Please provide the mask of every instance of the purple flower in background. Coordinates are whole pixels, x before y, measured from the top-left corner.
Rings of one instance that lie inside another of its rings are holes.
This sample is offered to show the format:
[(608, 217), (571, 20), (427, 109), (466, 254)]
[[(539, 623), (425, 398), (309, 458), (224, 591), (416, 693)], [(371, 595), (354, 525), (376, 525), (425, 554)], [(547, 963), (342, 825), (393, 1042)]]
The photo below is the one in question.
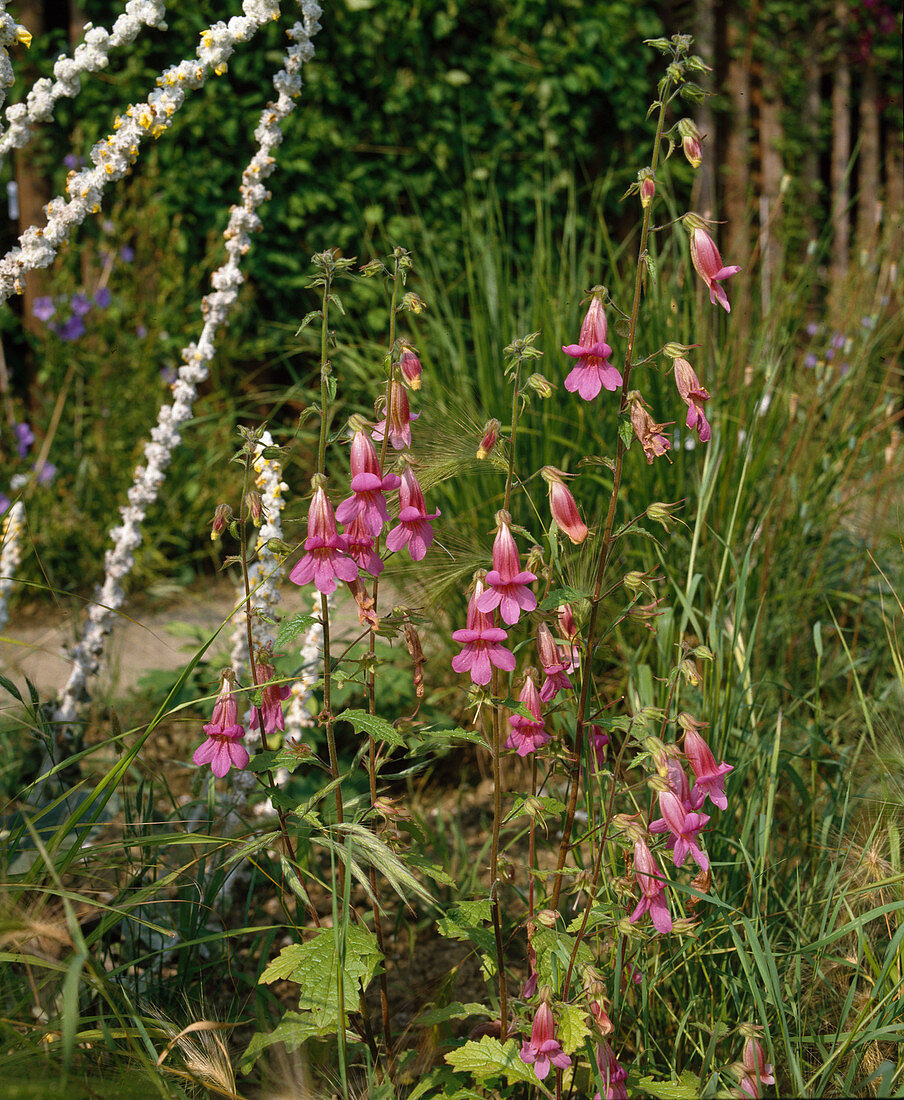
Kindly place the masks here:
[(870, 329), (875, 326), (876, 320), (873, 316), (864, 316), (861, 321), (862, 328)]
[(175, 367), (172, 366), (162, 367), (159, 373), (162, 381), (167, 385), (171, 385), (177, 380), (178, 373)]
[(52, 480), (57, 472), (57, 468), (52, 463), (46, 462), (38, 469), (37, 476), (37, 480), (39, 484), (45, 484)]
[(843, 348), (846, 340), (846, 337), (844, 333), (837, 333), (833, 335), (831, 342), (831, 346), (837, 349)]
[(105, 219), (102, 223), (101, 227), (104, 233), (108, 234), (112, 234), (115, 230), (115, 226), (113, 222), (109, 219)]
[(112, 295), (109, 287), (103, 286), (98, 289), (94, 297), (94, 304), (101, 309), (106, 309), (110, 304), (112, 300)]
[(0, 493), (0, 517), (9, 509), (11, 502), (9, 498), (4, 494)]
[(131, 246), (125, 245), (120, 250), (120, 257), (123, 263), (131, 263), (135, 257), (134, 249)]
[(147, 335), (147, 329), (143, 324), (139, 324), (136, 328), (136, 336), (140, 339), (144, 339)]
[(63, 159), (64, 166), (72, 170), (82, 167), (85, 163), (84, 158), (75, 154), (69, 153)]
[(55, 314), (55, 306), (52, 299), (48, 296), (42, 296), (35, 299), (33, 306), (33, 315), (43, 322), (47, 322)]
[(818, 323), (812, 322), (807, 325), (806, 330), (807, 334), (812, 337), (818, 334), (819, 328)]
[(20, 458), (25, 458), (35, 438), (30, 426), (27, 423), (23, 422), (15, 425), (14, 429), (17, 451)]
[(835, 356), (835, 349), (832, 347), (827, 348), (825, 353), (825, 357), (827, 361), (832, 361)]
[(77, 293), (70, 299), (70, 304), (73, 314), (80, 317), (85, 315), (90, 311), (92, 303), (90, 299), (85, 295), (81, 293)]
[(803, 360), (803, 365), (808, 368), (815, 368), (818, 363), (818, 359), (816, 355), (812, 353), (808, 353)]
[(85, 330), (84, 322), (80, 316), (75, 315), (71, 317), (61, 326), (57, 326), (55, 330), (59, 336), (61, 340), (68, 342), (76, 340), (84, 334)]

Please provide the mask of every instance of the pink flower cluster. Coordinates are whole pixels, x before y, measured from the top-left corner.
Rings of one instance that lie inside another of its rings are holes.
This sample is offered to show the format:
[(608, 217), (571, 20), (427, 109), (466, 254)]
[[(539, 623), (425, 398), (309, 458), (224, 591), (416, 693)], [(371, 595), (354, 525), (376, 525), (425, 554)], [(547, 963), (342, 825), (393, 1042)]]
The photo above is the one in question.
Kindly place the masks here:
[[(434, 538), (431, 521), (440, 515), (439, 511), (428, 513), (422, 490), (410, 465), (405, 466), (401, 475), (382, 472), (375, 447), (363, 423), (357, 423), (351, 447), (351, 496), (342, 501), (335, 512), (321, 483), (317, 485), (309, 508), (307, 537), (304, 544), (305, 553), (290, 573), (290, 579), (299, 586), (312, 582), (321, 593), (331, 594), (340, 580), (353, 585), (361, 571), (377, 577), (385, 567), (376, 550), (376, 541), (389, 519), (385, 493), (397, 490), (400, 510), (398, 524), (387, 533), (386, 548), (395, 553), (407, 546), (412, 560), (422, 560)], [(394, 446), (410, 443), (410, 418), (404, 387), (394, 384), (403, 401), (396, 400), (391, 406), (389, 420), (390, 438)], [(403, 408), (405, 420), (394, 420), (393, 410)], [(338, 532), (337, 521), (346, 526), (343, 535)]]
[[(725, 776), (734, 768), (724, 762), (718, 765), (709, 747), (699, 733), (700, 724), (690, 715), (683, 713), (678, 716), (678, 723), (685, 730), (684, 751), (696, 781), (692, 787), (682, 764), (671, 757), (667, 762), (669, 790), (660, 792), (658, 799), (661, 816), (649, 824), (650, 833), (667, 833), (667, 848), (672, 850), (674, 867), (681, 868), (690, 854), (702, 872), (709, 872), (709, 859), (698, 843), (698, 835), (710, 821), (710, 816), (699, 811), (707, 798), (720, 809), (727, 809), (727, 799), (724, 789)], [(635, 839), (635, 876), (643, 895), (630, 918), (632, 924), (648, 912), (657, 931), (664, 934), (672, 930), (672, 919), (665, 903), (663, 874), (645, 839)]]

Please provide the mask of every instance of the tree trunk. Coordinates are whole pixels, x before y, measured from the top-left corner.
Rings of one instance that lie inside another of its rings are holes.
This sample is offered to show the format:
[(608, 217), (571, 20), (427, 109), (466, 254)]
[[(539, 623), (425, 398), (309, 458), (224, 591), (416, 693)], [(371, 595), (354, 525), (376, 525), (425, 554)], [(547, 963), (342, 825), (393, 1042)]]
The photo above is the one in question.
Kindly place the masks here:
[[(837, 303), (848, 267), (850, 244), (850, 188), (848, 171), (851, 157), (851, 75), (847, 57), (842, 47), (835, 65), (831, 100), (832, 116), (832, 140), (830, 170), (833, 239), (831, 256), (830, 287), (832, 297)], [(843, 31), (847, 20), (847, 8), (844, 0), (835, 0), (835, 19)]]
[(874, 248), (881, 216), (880, 183), (880, 116), (877, 102), (878, 86), (875, 69), (870, 65), (864, 70), (860, 109), (860, 143), (858, 181), (857, 214), (855, 245), (859, 252), (871, 252)]
[[(716, 120), (711, 105), (711, 101), (708, 97), (696, 110), (695, 122), (704, 139), (702, 163), (696, 172), (691, 207), (706, 218), (716, 218), (716, 167), (718, 151)], [(715, 69), (716, 5), (714, 0), (696, 0), (695, 25), (695, 43), (696, 51), (706, 64)]]
[[(729, 56), (726, 89), (731, 101), (730, 114), (724, 145), (723, 207), (727, 223), (723, 253), (727, 263), (740, 265), (745, 272), (749, 269), (750, 253), (748, 216), (751, 191), (750, 170), (750, 145), (749, 134), (751, 118), (749, 45), (745, 57), (742, 51), (743, 43), (749, 43), (749, 29), (736, 19), (730, 19), (727, 28)], [(749, 313), (749, 278), (738, 279), (736, 309), (740, 316), (747, 317)]]
[(806, 150), (802, 164), (803, 181), (802, 208), (804, 221), (810, 241), (817, 241), (822, 228), (817, 219), (820, 174), (819, 153), (819, 133), (822, 102), (820, 89), (821, 71), (818, 48), (806, 52), (804, 64), (805, 83), (806, 87), (803, 108), (803, 121), (807, 138)]
[(782, 246), (781, 229), (783, 168), (779, 149), (782, 136), (778, 95), (774, 73), (767, 69), (763, 75), (762, 97), (760, 107), (760, 173), (761, 177), (760, 212), (761, 304), (764, 317), (769, 310), (774, 290), (782, 268)]

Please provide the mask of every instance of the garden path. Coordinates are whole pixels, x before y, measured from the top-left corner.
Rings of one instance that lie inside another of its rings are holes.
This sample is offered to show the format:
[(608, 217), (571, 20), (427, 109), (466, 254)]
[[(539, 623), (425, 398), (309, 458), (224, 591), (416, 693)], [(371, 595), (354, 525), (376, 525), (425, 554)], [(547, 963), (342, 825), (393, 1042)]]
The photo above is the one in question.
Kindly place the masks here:
[[(226, 578), (215, 578), (179, 590), (178, 599), (171, 592), (168, 599), (130, 599), (119, 614), (106, 647), (106, 662), (93, 695), (118, 698), (134, 689), (143, 675), (154, 670), (176, 670), (184, 665), (193, 650), (229, 617), (235, 605), (235, 587)], [(9, 623), (0, 637), (0, 672), (13, 681), (26, 697), (25, 678), (33, 681), (43, 701), (51, 697), (66, 684), (71, 665), (64, 649), (75, 642), (83, 621), (83, 608), (68, 605), (55, 608), (40, 603), (22, 608), (13, 608)], [(225, 628), (224, 643), (228, 645), (229, 627)]]

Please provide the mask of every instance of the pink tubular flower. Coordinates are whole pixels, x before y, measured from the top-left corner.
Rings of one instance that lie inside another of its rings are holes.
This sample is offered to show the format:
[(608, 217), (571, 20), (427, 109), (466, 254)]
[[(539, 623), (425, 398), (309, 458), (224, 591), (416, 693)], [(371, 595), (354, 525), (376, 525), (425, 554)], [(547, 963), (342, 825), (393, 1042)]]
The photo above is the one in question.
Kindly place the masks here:
[(533, 611), (537, 605), (536, 597), (526, 586), (537, 579), (534, 573), (521, 570), (519, 554), (509, 524), (507, 513), (500, 513), (497, 517), (498, 526), (493, 551), (493, 568), (486, 576), (486, 588), (480, 599), (478, 606), (481, 612), (491, 613), (498, 605), (503, 620), (509, 625), (517, 624), (522, 610), (526, 612)]
[(551, 1010), (545, 1001), (541, 1001), (536, 1011), (532, 1026), (530, 1041), (523, 1043), (519, 1056), (525, 1064), (532, 1065), (538, 1078), (542, 1081), (549, 1073), (551, 1065), (561, 1069), (567, 1068), (571, 1063), (571, 1059), (563, 1053), (561, 1045), (555, 1038), (555, 1022)]
[(367, 573), (374, 577), (379, 577), (385, 565), (376, 552), (374, 546), (374, 538), (368, 528), (364, 515), (360, 514), (354, 518), (346, 529), (345, 536), (348, 546), (348, 554), (357, 563), (359, 570)]
[(690, 248), (693, 265), (708, 287), (712, 304), (720, 304), (729, 314), (731, 310), (725, 290), (719, 283), (740, 272), (741, 268), (737, 265), (728, 267), (723, 266), (719, 250), (710, 236), (703, 227), (695, 227), (691, 229)]
[(545, 623), (541, 623), (537, 631), (537, 640), (539, 659), (545, 675), (545, 679), (539, 693), (540, 699), (544, 702), (551, 702), (560, 690), (570, 690), (572, 685), (567, 673), (569, 665), (555, 641), (549, 628)]
[(688, 406), (686, 425), (688, 429), (697, 431), (701, 443), (709, 442), (711, 436), (711, 429), (704, 412), (704, 403), (710, 399), (709, 393), (701, 384), (689, 361), (679, 357), (674, 360), (674, 373), (679, 394)]
[(255, 670), (256, 674), (255, 681), (261, 688), (261, 708), (253, 707), (250, 729), (257, 729), (259, 713), (262, 717), (264, 733), (268, 735), (285, 729), (282, 702), (292, 694), (288, 684), (271, 683), (276, 673), (272, 664), (265, 660), (258, 659)]
[(492, 665), (503, 671), (513, 672), (517, 663), (514, 654), (500, 643), (507, 641), (507, 634), (505, 630), (493, 626), (492, 616), (479, 611), (477, 605), (483, 590), (482, 582), (478, 581), (468, 605), (467, 628), (453, 632), (452, 638), (463, 645), (463, 650), (452, 659), (452, 668), (458, 673), (469, 671), (473, 682), (482, 686), (488, 684), (492, 676)]
[(399, 492), (400, 513), (398, 525), (389, 532), (386, 539), (386, 548), (393, 552), (398, 552), (407, 544), (412, 560), (419, 561), (423, 559), (434, 538), (432, 526), (429, 521), (440, 516), (440, 510), (428, 515), (423, 493), (411, 467), (407, 467), (403, 470)]
[(763, 1084), (774, 1084), (773, 1065), (766, 1063), (764, 1049), (756, 1037), (751, 1037), (746, 1040), (743, 1050), (742, 1061), (748, 1072), (749, 1076)]
[(643, 838), (634, 842), (634, 871), (635, 877), (642, 891), (642, 897), (629, 919), (633, 924), (649, 911), (654, 926), (661, 935), (671, 931), (672, 921), (664, 900), (663, 875), (656, 859)]
[(353, 495), (340, 503), (336, 511), (337, 522), (347, 525), (358, 516), (363, 516), (364, 528), (370, 535), (377, 536), (389, 518), (383, 493), (399, 488), (400, 478), (394, 473), (382, 475), (376, 451), (364, 427), (355, 430), (351, 448), (351, 487)]
[(308, 512), (308, 536), (305, 541), (305, 554), (290, 573), (290, 580), (297, 585), (304, 585), (313, 581), (317, 589), (325, 595), (335, 591), (337, 580), (352, 581), (358, 574), (358, 566), (348, 555), (348, 544), (346, 539), (338, 533), (333, 508), (322, 486), (317, 486)]
[(603, 1091), (595, 1094), (594, 1100), (627, 1100), (627, 1090), (624, 1083), (627, 1078), (627, 1072), (619, 1063), (608, 1041), (604, 1040), (598, 1046), (596, 1058), (598, 1069), (603, 1079), (604, 1085)]
[(708, 815), (686, 810), (678, 796), (669, 790), (659, 793), (659, 805), (662, 817), (650, 823), (649, 830), (653, 833), (669, 832), (669, 846), (674, 848), (674, 866), (681, 868), (685, 862), (690, 853), (702, 871), (709, 870), (709, 860), (697, 842), (697, 835), (708, 823), (710, 819)]
[(407, 394), (403, 386), (393, 379), (390, 389), (390, 399), (388, 415), (376, 425), (372, 431), (372, 438), (381, 443), (387, 430), (387, 419), (390, 443), (394, 449), (400, 450), (411, 446), (411, 435), (410, 422), (418, 418), (419, 413), (411, 415)]
[(551, 514), (558, 527), (575, 544), (580, 544), (587, 538), (588, 529), (581, 519), (573, 496), (565, 483), (565, 475), (554, 467), (546, 466), (541, 469), (540, 473), (549, 486), (549, 498)]
[(686, 812), (697, 811), (705, 800), (705, 795), (699, 792), (692, 795), (688, 779), (685, 770), (678, 761), (670, 757), (667, 762), (669, 788), (678, 798)]
[(238, 720), (237, 704), (233, 690), (234, 674), (231, 668), (223, 671), (220, 691), (214, 706), (211, 721), (202, 727), (207, 738), (194, 752), (192, 760), (198, 767), (210, 764), (213, 775), (218, 778), (224, 777), (232, 767), (243, 769), (249, 764), (249, 754), (240, 741), (245, 736), (245, 730)]
[(693, 794), (701, 793), (709, 798), (714, 805), (723, 810), (727, 809), (727, 797), (724, 790), (725, 777), (734, 767), (723, 762), (717, 766), (711, 749), (697, 731), (697, 724), (690, 716), (680, 715), (679, 722), (685, 730), (684, 751), (691, 765), (696, 780), (693, 790)]
[(519, 714), (514, 714), (509, 717), (509, 722), (513, 730), (507, 739), (505, 747), (516, 750), (519, 756), (523, 757), (532, 753), (550, 740), (550, 734), (545, 731), (542, 715), (541, 702), (533, 676), (528, 674), (518, 700), (530, 711), (534, 718), (530, 719)]
[(612, 392), (622, 384), (622, 377), (619, 371), (607, 361), (613, 350), (607, 343), (607, 321), (600, 297), (594, 294), (582, 325), (578, 344), (563, 346), (562, 350), (568, 355), (578, 360), (577, 364), (568, 375), (564, 384), (569, 392), (577, 392), (586, 401), (594, 399), (603, 387)]
[(609, 734), (605, 733), (601, 726), (593, 724), (589, 727), (590, 735), (590, 744), (594, 754), (594, 762), (592, 765), (592, 770), (599, 770), (604, 764), (608, 746), (610, 742)]
[(406, 344), (401, 351), (399, 361), (399, 366), (403, 379), (413, 391), (420, 390), (422, 382), (422, 365), (417, 354), (411, 346)]

